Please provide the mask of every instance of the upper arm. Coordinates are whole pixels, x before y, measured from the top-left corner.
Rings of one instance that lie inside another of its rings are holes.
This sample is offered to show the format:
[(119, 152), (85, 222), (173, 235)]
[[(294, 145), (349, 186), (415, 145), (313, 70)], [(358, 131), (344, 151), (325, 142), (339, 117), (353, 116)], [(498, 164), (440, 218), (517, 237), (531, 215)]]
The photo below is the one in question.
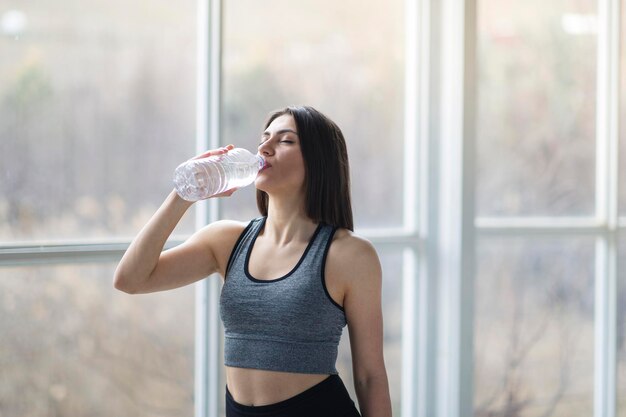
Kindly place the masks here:
[(221, 220), (210, 224), (199, 230), (183, 243), (173, 248), (164, 251), (160, 254), (158, 262), (150, 276), (143, 292), (151, 292), (167, 290), (187, 285), (197, 281), (217, 272), (223, 276), (230, 253), (240, 235), (246, 227), (246, 223), (226, 220)]
[(344, 298), (344, 307), (349, 331), (355, 381), (364, 380), (382, 373), (386, 373), (383, 356), (383, 339), (382, 294), (382, 270), (376, 250), (370, 242), (364, 239), (352, 236), (348, 245), (342, 250), (346, 284)]

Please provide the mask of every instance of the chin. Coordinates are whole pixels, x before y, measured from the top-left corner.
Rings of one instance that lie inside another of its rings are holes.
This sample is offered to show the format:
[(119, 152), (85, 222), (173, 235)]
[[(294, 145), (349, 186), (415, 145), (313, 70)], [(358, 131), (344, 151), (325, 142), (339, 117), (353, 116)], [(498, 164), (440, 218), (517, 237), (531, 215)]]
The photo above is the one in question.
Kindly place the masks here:
[(284, 181), (269, 180), (265, 178), (259, 178), (257, 177), (254, 183), (256, 189), (267, 193), (268, 194), (283, 194), (288, 193), (288, 194), (300, 192), (304, 187), (304, 183), (296, 184)]
[(265, 185), (263, 180), (259, 181), (257, 178), (254, 183), (256, 189), (261, 191), (268, 192), (268, 188), (266, 183)]

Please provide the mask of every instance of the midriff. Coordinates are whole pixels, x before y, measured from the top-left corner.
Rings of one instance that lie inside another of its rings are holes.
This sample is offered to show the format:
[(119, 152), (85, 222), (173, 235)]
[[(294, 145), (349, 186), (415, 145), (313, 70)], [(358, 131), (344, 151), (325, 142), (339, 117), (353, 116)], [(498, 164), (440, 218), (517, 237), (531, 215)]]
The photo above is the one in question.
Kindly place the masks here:
[(228, 389), (235, 401), (241, 404), (249, 406), (259, 406), (272, 404), (286, 400), (303, 392), (326, 379), (330, 375), (322, 374), (304, 374), (232, 367), (226, 366), (226, 377)]

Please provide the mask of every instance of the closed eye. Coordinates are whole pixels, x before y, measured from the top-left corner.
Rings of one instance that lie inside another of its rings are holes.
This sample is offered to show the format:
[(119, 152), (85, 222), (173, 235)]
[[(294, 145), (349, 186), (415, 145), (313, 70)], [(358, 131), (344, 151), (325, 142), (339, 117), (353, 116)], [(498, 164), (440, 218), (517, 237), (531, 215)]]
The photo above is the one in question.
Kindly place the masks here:
[[(288, 143), (292, 144), (296, 142), (292, 140), (281, 140), (280, 143)], [(262, 141), (258, 143), (258, 147), (259, 146), (263, 145), (266, 141), (267, 140), (262, 140)]]

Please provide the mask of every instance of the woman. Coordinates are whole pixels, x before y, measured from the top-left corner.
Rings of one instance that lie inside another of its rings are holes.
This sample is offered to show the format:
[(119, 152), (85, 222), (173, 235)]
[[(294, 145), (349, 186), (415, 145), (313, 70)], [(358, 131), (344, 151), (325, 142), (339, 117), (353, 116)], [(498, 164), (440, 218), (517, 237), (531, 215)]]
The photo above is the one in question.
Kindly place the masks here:
[[(270, 115), (258, 148), (267, 165), (256, 177), (257, 203), (261, 216), (248, 223), (223, 220), (212, 223), (197, 232), (181, 245), (162, 252), (166, 240), (191, 203), (184, 201), (173, 191), (128, 248), (115, 273), (115, 288), (133, 294), (167, 290), (189, 284), (217, 272), (223, 279), (220, 309), (225, 329), (226, 417), (252, 416), (345, 417), (360, 416), (335, 369), (338, 343), (344, 326), (349, 325), (355, 388), (363, 417), (391, 417), (391, 409), (387, 377), (383, 357), (383, 332), (381, 305), (381, 268), (376, 251), (368, 241), (353, 234), (347, 151), (342, 133), (335, 123), (311, 107), (289, 107)], [(224, 154), (234, 147), (230, 146), (209, 151), (199, 157)], [(214, 197), (231, 196), (235, 188)]]

